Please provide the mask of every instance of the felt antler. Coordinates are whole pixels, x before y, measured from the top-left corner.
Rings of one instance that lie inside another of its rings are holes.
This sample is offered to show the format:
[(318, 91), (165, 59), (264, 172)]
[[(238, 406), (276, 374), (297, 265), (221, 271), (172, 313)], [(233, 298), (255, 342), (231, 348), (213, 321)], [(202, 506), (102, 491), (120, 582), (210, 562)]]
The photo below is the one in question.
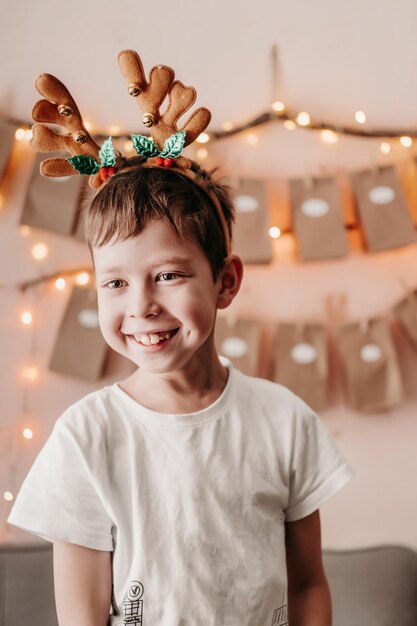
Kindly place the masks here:
[[(166, 66), (157, 66), (151, 69), (149, 82), (146, 80), (141, 60), (138, 54), (132, 50), (125, 50), (120, 53), (118, 58), (122, 73), (128, 82), (129, 93), (137, 99), (143, 113), (143, 124), (150, 128), (153, 140), (159, 150), (164, 150), (166, 141), (179, 131), (177, 124), (179, 119), (194, 103), (196, 99), (196, 90), (192, 87), (186, 87), (179, 81), (174, 81), (174, 71)], [(211, 112), (204, 108), (199, 108), (191, 116), (181, 130), (185, 137), (183, 146), (191, 144), (196, 138), (209, 124), (211, 117)], [(169, 98), (169, 106), (163, 115), (158, 111), (167, 94)]]
[[(90, 157), (96, 163), (99, 159), (99, 147), (91, 137), (85, 127), (79, 110), (73, 98), (63, 83), (51, 74), (43, 73), (37, 79), (35, 84), (40, 94), (46, 98), (39, 101), (33, 106), (32, 117), (37, 122), (50, 123), (65, 127), (71, 132), (65, 135), (57, 133), (43, 124), (35, 124), (32, 129), (33, 133), (32, 146), (37, 152), (66, 151), (75, 156), (82, 155), (86, 158)], [(67, 158), (63, 157), (45, 159), (41, 165), (41, 171), (43, 175), (53, 177), (74, 175), (79, 173)], [(95, 173), (90, 179), (90, 185), (96, 188), (100, 186), (101, 182), (99, 174)]]

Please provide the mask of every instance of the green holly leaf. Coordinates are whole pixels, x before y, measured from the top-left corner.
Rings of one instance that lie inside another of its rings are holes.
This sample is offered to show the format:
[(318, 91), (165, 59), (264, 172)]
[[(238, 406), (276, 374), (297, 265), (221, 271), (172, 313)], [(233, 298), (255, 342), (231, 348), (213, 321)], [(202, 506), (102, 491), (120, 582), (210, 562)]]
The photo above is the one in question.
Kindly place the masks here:
[(76, 170), (81, 174), (85, 174), (90, 175), (94, 174), (100, 170), (100, 164), (95, 161), (91, 156), (85, 155), (76, 155), (78, 156), (71, 157), (67, 159)]
[(114, 148), (111, 137), (109, 137), (103, 144), (99, 151), (100, 162), (102, 167), (114, 167), (116, 160), (116, 156)]
[(175, 158), (179, 156), (183, 149), (185, 141), (186, 131), (178, 131), (169, 137), (165, 140), (163, 149), (159, 156), (165, 158)]
[(160, 155), (160, 151), (153, 141), (147, 137), (142, 135), (131, 135), (133, 145), (137, 153), (138, 154), (146, 158)]

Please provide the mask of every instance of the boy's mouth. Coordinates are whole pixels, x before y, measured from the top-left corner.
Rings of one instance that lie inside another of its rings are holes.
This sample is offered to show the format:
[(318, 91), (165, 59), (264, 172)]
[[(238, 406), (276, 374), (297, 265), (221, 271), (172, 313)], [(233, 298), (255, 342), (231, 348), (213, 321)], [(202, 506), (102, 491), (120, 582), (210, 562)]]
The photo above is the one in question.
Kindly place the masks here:
[(179, 328), (168, 331), (163, 331), (155, 333), (150, 333), (146, 334), (140, 333), (131, 335), (136, 341), (136, 342), (146, 346), (156, 345), (169, 339), (176, 334)]

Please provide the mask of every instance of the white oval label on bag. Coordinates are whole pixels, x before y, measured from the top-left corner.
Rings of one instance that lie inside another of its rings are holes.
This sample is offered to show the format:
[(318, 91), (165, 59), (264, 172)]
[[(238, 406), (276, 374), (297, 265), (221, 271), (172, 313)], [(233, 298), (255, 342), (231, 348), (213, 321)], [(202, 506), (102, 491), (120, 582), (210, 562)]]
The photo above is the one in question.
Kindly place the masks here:
[(395, 197), (395, 190), (388, 186), (379, 186), (372, 188), (369, 192), (368, 196), (370, 201), (374, 204), (383, 205), (391, 203)]
[(327, 214), (330, 210), (330, 206), (328, 202), (320, 198), (310, 198), (302, 203), (301, 208), (302, 213), (308, 217), (317, 218), (322, 217)]
[(93, 309), (84, 309), (79, 312), (78, 317), (78, 322), (83, 326), (87, 328), (91, 329), (99, 327), (99, 321), (98, 314), (97, 310)]
[(222, 353), (226, 356), (233, 358), (239, 358), (245, 355), (248, 351), (248, 346), (247, 342), (243, 339), (239, 337), (229, 337), (222, 342), (221, 349)]
[(365, 345), (361, 348), (360, 355), (361, 359), (365, 362), (372, 363), (377, 361), (381, 358), (382, 354), (382, 350), (378, 345), (369, 343)]
[(292, 348), (291, 353), (291, 357), (296, 363), (303, 364), (309, 364), (313, 362), (317, 359), (317, 351), (315, 347), (311, 344), (307, 343), (299, 343)]
[(235, 203), (237, 211), (243, 213), (247, 213), (255, 211), (259, 208), (259, 203), (258, 199), (252, 196), (248, 195), (238, 195), (235, 199)]

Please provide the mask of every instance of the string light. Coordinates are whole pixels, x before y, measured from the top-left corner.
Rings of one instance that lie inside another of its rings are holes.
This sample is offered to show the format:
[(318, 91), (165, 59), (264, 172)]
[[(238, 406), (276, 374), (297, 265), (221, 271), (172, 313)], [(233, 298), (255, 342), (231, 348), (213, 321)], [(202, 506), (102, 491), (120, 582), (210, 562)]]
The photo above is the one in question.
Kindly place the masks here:
[(296, 123), (292, 120), (285, 120), (283, 124), (285, 128), (285, 129), (290, 130), (294, 130), (296, 127)]
[(284, 103), (280, 101), (274, 101), (271, 106), (274, 112), (280, 113), (284, 111), (285, 109), (286, 108)]
[(29, 366), (24, 369), (22, 373), (23, 377), (25, 380), (33, 382), (39, 378), (39, 369), (35, 366)]
[(48, 255), (49, 251), (49, 250), (46, 244), (42, 243), (38, 243), (33, 246), (31, 252), (33, 257), (37, 260), (42, 260)]
[(109, 127), (109, 134), (114, 137), (114, 136), (119, 135), (121, 130), (119, 126), (115, 125)]
[(134, 150), (133, 144), (131, 140), (126, 140), (124, 143), (124, 150), (126, 153), (133, 152)]
[(4, 499), (4, 500), (9, 501), (13, 501), (14, 497), (12, 493), (9, 491), (5, 491), (3, 495)]
[(90, 132), (92, 129), (92, 125), (90, 121), (86, 120), (84, 120), (84, 125), (86, 130)]
[(32, 322), (32, 315), (30, 311), (26, 311), (21, 315), (21, 319), (24, 325), (30, 325)]
[(233, 123), (229, 121), (226, 121), (222, 123), (222, 129), (227, 132), (229, 132), (234, 129), (234, 125)]
[(311, 121), (310, 116), (307, 112), (299, 112), (296, 119), (299, 126), (307, 126), (309, 125)]
[(207, 158), (208, 154), (208, 152), (206, 148), (200, 148), (196, 151), (196, 155), (199, 160), (203, 160)]
[(25, 139), (30, 141), (33, 137), (33, 133), (31, 129), (27, 129), (26, 131), (25, 129), (25, 136), (24, 134)]
[(21, 128), (18, 128), (15, 132), (15, 136), (16, 140), (20, 141), (24, 139), (25, 137), (25, 129)]
[(60, 277), (61, 278), (56, 279), (55, 284), (56, 289), (61, 290), (62, 290), (65, 288), (66, 284), (66, 282), (64, 278)]
[(83, 286), (88, 284), (90, 280), (90, 277), (88, 273), (86, 272), (81, 272), (75, 277), (75, 281), (78, 285)]
[(258, 137), (256, 133), (249, 133), (247, 137), (247, 143), (250, 145), (256, 145), (258, 142)]
[(33, 438), (33, 432), (29, 427), (28, 429), (27, 427), (23, 429), (22, 434), (25, 439), (30, 440)]
[(412, 141), (411, 137), (405, 136), (401, 136), (400, 138), (400, 142), (402, 146), (408, 148), (412, 146)]
[(389, 154), (391, 150), (391, 146), (388, 142), (384, 142), (380, 144), (380, 151), (384, 154)]
[(19, 231), (22, 236), (27, 236), (30, 234), (31, 230), (29, 226), (27, 225), (22, 225), (19, 227)]
[(269, 229), (269, 233), (270, 237), (275, 239), (279, 238), (281, 234), (281, 230), (278, 227), (274, 226)]
[(362, 111), (356, 111), (355, 114), (355, 119), (357, 123), (364, 124), (366, 121), (366, 114)]
[(321, 131), (320, 136), (321, 134), (321, 138), (325, 143), (332, 144), (339, 142), (339, 138), (338, 134), (331, 130), (327, 129)]
[(204, 132), (203, 132), (196, 138), (196, 142), (199, 143), (203, 144), (208, 142), (210, 141), (210, 137), (208, 133)]

